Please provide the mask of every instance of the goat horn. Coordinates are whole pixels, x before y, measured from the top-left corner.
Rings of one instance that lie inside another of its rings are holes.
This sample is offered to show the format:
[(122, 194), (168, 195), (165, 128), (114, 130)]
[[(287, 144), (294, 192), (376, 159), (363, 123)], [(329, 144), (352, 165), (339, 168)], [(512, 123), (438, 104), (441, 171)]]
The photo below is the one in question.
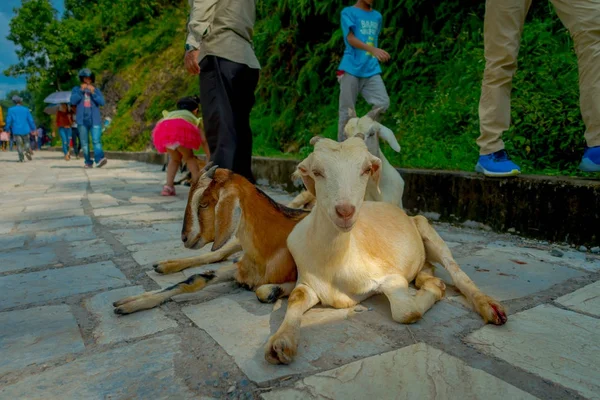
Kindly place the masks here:
[(320, 136), (314, 136), (315, 137), (311, 138), (310, 143), (313, 147), (320, 139), (321, 141), (322, 137)]
[(214, 165), (208, 170), (204, 173), (204, 176), (209, 178), (212, 179), (214, 178), (215, 172), (218, 167), (218, 165)]
[(207, 163), (201, 171), (203, 173), (205, 172), (213, 166), (213, 162), (211, 161)]

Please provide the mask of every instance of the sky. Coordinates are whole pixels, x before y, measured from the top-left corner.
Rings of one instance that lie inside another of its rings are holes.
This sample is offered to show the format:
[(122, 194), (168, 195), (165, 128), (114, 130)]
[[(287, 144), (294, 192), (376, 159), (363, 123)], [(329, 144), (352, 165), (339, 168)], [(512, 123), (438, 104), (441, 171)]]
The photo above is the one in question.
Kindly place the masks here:
[[(14, 14), (13, 9), (21, 6), (21, 0), (0, 0), (0, 99), (5, 98), (7, 92), (16, 89), (24, 89), (26, 85), (24, 77), (15, 78), (7, 77), (3, 74), (4, 70), (18, 61), (15, 51), (15, 47), (13, 43), (5, 38), (9, 33), (9, 23)], [(64, 12), (64, 0), (51, 0), (54, 7), (59, 11), (59, 16)]]

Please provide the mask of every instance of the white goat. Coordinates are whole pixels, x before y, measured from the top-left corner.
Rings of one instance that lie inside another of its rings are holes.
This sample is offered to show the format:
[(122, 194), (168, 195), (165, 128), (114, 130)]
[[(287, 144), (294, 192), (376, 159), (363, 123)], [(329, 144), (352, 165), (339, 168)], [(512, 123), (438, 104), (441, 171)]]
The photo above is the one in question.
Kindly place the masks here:
[[(401, 175), (389, 162), (383, 153), (380, 148), (379, 140), (382, 139), (389, 143), (393, 150), (400, 153), (400, 146), (391, 130), (376, 121), (379, 114), (382, 110), (380, 107), (371, 111), (363, 117), (358, 118), (354, 109), (349, 109), (348, 114), (350, 118), (345, 126), (344, 131), (346, 138), (354, 137), (360, 133), (363, 137), (368, 149), (371, 154), (381, 159), (382, 163), (381, 177), (378, 188), (373, 180), (369, 180), (365, 194), (365, 200), (372, 201), (381, 201), (397, 205), (403, 209), (403, 204), (402, 199), (404, 191), (405, 183)], [(309, 191), (303, 191), (288, 204), (289, 207), (310, 209), (314, 206), (315, 200)]]
[(363, 117), (358, 118), (354, 109), (349, 109), (348, 113), (350, 118), (345, 126), (344, 131), (347, 139), (355, 136), (360, 133), (364, 135), (365, 143), (370, 153), (381, 160), (382, 164), (379, 186), (380, 191), (373, 180), (369, 180), (366, 191), (365, 200), (372, 201), (381, 201), (393, 204), (397, 204), (400, 208), (403, 208), (402, 200), (405, 183), (401, 175), (389, 162), (380, 148), (380, 139), (386, 141), (394, 151), (400, 152), (401, 148), (392, 131), (377, 121), (378, 116), (382, 109), (378, 108), (372, 110)]
[[(440, 263), (450, 274), (455, 285), (473, 305), (486, 322), (502, 325), (507, 319), (503, 306), (499, 302), (484, 294), (458, 266), (446, 244), (423, 216), (410, 217), (401, 209), (392, 203), (363, 201), (369, 177), (378, 182), (381, 169), (381, 160), (369, 153), (363, 140), (356, 136), (340, 143), (327, 139), (313, 139), (314, 152), (298, 165), (296, 173), (300, 175), (307, 189), (316, 196), (317, 201), (310, 214), (297, 224), (288, 237), (287, 245), (298, 267), (297, 284), (290, 296), (284, 321), (278, 330), (268, 341), (265, 348), (265, 359), (272, 364), (291, 363), (296, 353), (302, 314), (319, 303), (337, 308), (348, 308), (377, 293), (384, 293), (390, 302), (393, 320), (402, 323), (413, 323), (444, 296), (445, 284), (433, 274), (433, 263)], [(413, 280), (419, 290), (415, 296), (409, 294), (408, 286)]]

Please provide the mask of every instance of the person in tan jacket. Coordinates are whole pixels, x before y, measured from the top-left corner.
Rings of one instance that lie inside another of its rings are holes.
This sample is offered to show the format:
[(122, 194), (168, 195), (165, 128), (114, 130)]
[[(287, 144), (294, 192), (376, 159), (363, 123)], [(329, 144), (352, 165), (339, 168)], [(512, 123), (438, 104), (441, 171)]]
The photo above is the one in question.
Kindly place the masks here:
[[(510, 160), (505, 150), (501, 136), (510, 127), (510, 109), (512, 82), (513, 76), (517, 68), (517, 57), (525, 19), (531, 4), (531, 0), (487, 0), (484, 23), (484, 39), (486, 63), (482, 85), (482, 91), (479, 105), (480, 133), (477, 143), (480, 148), (480, 156), (475, 170), (486, 175), (500, 177), (518, 175), (521, 171), (520, 167)], [(578, 59), (581, 113), (586, 127), (585, 137), (587, 145), (579, 167), (583, 171), (600, 172), (600, 0), (551, 0), (559, 17), (572, 36)]]
[(254, 51), (252, 42), (256, 11), (256, 0), (189, 0), (191, 10), (188, 22), (188, 34), (185, 46), (186, 51), (184, 62), (189, 74), (200, 74), (200, 101), (206, 138), (210, 149), (211, 161), (220, 167), (232, 170), (254, 183), (255, 179), (251, 171), (252, 139), (249, 116), (255, 101), (254, 91), (258, 82), (260, 65)]

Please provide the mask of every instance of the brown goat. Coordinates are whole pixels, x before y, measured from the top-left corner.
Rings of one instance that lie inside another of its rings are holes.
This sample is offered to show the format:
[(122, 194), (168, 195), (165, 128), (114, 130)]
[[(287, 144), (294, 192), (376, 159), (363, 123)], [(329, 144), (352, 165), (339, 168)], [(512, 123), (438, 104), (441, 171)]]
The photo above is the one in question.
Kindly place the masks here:
[(287, 247), (287, 237), (298, 222), (308, 215), (308, 211), (288, 208), (276, 202), (244, 178), (226, 169), (219, 169), (215, 166), (204, 172), (197, 182), (193, 182), (189, 193), (182, 231), (182, 240), (186, 248), (198, 249), (212, 242), (212, 252), (198, 257), (162, 263), (154, 268), (160, 272), (175, 272), (192, 266), (219, 261), (240, 250), (245, 252), (239, 261), (216, 270), (193, 275), (186, 280), (164, 289), (125, 298), (113, 303), (115, 314), (127, 314), (155, 307), (178, 294), (195, 292), (209, 285), (232, 280), (256, 292), (258, 299), (263, 302), (272, 302), (291, 293), (295, 285), (297, 277), (296, 265)]

